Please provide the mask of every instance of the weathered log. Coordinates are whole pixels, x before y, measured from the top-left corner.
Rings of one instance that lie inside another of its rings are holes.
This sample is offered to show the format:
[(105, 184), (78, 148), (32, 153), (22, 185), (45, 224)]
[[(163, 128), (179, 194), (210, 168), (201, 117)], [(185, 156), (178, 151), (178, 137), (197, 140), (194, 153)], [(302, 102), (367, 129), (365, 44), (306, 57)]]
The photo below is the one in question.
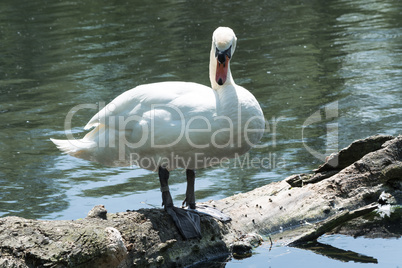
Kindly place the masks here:
[[(261, 242), (261, 235), (276, 233), (280, 230), (298, 227), (304, 224), (302, 231), (314, 234), (304, 240), (315, 239), (324, 231), (328, 231), (338, 224), (305, 225), (306, 222), (319, 222), (330, 217), (338, 217), (342, 223), (350, 217), (340, 216), (378, 201), (382, 192), (388, 193), (397, 204), (402, 204), (402, 137), (376, 136), (357, 141), (336, 155), (330, 156), (328, 162), (311, 174), (304, 174), (292, 176), (284, 180), (267, 185), (249, 192), (235, 195), (221, 200), (206, 202), (231, 216), (232, 222), (223, 223), (207, 216), (201, 216), (202, 239), (183, 240), (171, 219), (163, 209), (148, 209), (110, 214), (102, 207), (95, 208), (87, 218), (71, 221), (51, 221), (33, 220), (16, 217), (0, 218), (0, 267), (109, 267), (162, 266), (166, 267), (183, 266), (231, 254), (247, 255), (253, 247)], [(332, 166), (334, 157), (338, 157), (337, 162), (342, 165), (336, 167)], [(293, 242), (299, 237), (293, 234), (288, 242)]]

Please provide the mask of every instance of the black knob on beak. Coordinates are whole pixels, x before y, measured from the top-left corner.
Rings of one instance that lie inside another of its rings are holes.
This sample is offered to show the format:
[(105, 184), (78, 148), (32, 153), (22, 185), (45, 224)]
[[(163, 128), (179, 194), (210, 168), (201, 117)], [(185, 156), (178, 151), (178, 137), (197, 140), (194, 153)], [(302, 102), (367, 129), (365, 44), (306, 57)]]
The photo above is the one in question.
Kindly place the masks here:
[(215, 53), (215, 57), (216, 57), (219, 63), (224, 64), (226, 61), (226, 56), (228, 56), (229, 60), (231, 57), (231, 45), (229, 48), (224, 51), (220, 51), (217, 47)]

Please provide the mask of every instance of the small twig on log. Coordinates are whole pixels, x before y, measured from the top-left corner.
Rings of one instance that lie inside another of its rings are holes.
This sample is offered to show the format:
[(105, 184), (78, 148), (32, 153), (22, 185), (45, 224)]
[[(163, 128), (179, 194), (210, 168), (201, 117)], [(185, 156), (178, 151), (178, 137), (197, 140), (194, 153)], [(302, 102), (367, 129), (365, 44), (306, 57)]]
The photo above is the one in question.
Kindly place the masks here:
[(270, 241), (270, 246), (269, 251), (271, 251), (273, 244), (272, 240), (270, 235), (268, 235), (268, 237)]

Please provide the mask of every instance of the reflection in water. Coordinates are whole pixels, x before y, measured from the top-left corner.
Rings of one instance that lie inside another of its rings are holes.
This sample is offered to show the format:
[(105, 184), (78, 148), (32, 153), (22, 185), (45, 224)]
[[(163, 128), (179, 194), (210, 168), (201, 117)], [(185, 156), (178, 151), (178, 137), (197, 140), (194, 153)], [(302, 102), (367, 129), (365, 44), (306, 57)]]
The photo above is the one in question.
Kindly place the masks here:
[[(170, 80), (192, 81), (208, 85), (208, 59), (211, 33), (219, 24), (234, 28), (239, 40), (232, 71), (237, 82), (251, 91), (260, 102), (268, 123), (262, 143), (267, 147), (251, 150), (249, 157), (266, 158), (269, 164), (260, 167), (240, 166), (234, 162), (227, 168), (214, 167), (197, 171), (197, 200), (219, 199), (239, 192), (244, 192), (295, 173), (305, 172), (317, 166), (321, 162), (306, 151), (305, 146), (322, 153), (327, 152), (327, 124), (338, 124), (338, 144), (329, 149), (342, 148), (355, 139), (378, 133), (395, 135), (401, 132), (400, 113), (402, 71), (400, 1), (305, 1), (301, 4), (278, 1), (265, 1), (254, 5), (244, 1), (233, 1), (223, 6), (214, 3), (158, 1), (150, 4), (127, 4), (79, 2), (14, 1), (7, 0), (0, 2), (0, 92), (0, 161), (0, 216), (17, 215), (32, 218), (60, 218), (71, 219), (83, 217), (92, 206), (102, 203), (112, 212), (143, 207), (147, 204), (161, 206), (156, 174), (136, 168), (108, 168), (60, 154), (49, 141), (49, 137), (64, 138), (64, 119), (69, 110), (77, 104), (107, 102), (124, 91), (140, 84)], [(309, 116), (318, 111), (322, 114), (326, 105), (335, 101), (339, 103), (339, 117), (324, 119), (305, 128), (302, 142), (301, 133), (303, 124)], [(185, 189), (184, 174), (179, 170), (172, 173), (171, 190), (177, 203), (183, 200)], [(79, 111), (73, 118), (73, 131), (78, 138), (84, 135), (82, 128), (97, 110), (88, 109)]]
[(351, 261), (361, 263), (378, 263), (378, 260), (375, 258), (354, 252), (353, 251), (340, 249), (332, 246), (315, 241), (311, 243), (306, 244), (300, 247), (301, 249), (305, 249), (327, 257), (344, 262), (349, 262)]

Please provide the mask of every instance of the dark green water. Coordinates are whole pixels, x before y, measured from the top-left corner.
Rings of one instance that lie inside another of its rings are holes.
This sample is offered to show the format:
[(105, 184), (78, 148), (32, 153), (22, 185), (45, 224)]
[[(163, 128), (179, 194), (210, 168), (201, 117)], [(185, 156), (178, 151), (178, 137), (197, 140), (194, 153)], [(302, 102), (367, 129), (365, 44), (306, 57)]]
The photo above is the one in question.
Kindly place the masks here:
[[(142, 1), (19, 1), (1, 0), (0, 8), (0, 216), (12, 215), (44, 219), (74, 219), (83, 217), (95, 205), (103, 203), (110, 212), (161, 205), (159, 183), (156, 174), (136, 168), (108, 168), (61, 154), (49, 140), (50, 137), (63, 138), (65, 117), (71, 108), (80, 104), (95, 104), (109, 101), (126, 90), (141, 84), (168, 80), (197, 82), (209, 86), (208, 67), (212, 31), (219, 25), (232, 27), (238, 38), (238, 46), (232, 61), (232, 73), (237, 83), (249, 89), (260, 102), (269, 125), (262, 141), (266, 148), (250, 150), (249, 158), (266, 159), (264, 166), (241, 166), (235, 163), (226, 168), (213, 168), (197, 171), (196, 198), (200, 201), (220, 198), (247, 191), (296, 173), (306, 172), (318, 166), (323, 156), (348, 145), (354, 140), (376, 134), (399, 135), (402, 131), (402, 2), (398, 0), (324, 1), (234, 1), (223, 3), (212, 1), (153, 1), (146, 4)], [(184, 198), (185, 186), (184, 174), (177, 170), (171, 177), (171, 190), (176, 203), (180, 203)], [(83, 127), (97, 110), (84, 108), (73, 117), (73, 131), (78, 138), (83, 135)], [(308, 121), (316, 112), (320, 120)]]

